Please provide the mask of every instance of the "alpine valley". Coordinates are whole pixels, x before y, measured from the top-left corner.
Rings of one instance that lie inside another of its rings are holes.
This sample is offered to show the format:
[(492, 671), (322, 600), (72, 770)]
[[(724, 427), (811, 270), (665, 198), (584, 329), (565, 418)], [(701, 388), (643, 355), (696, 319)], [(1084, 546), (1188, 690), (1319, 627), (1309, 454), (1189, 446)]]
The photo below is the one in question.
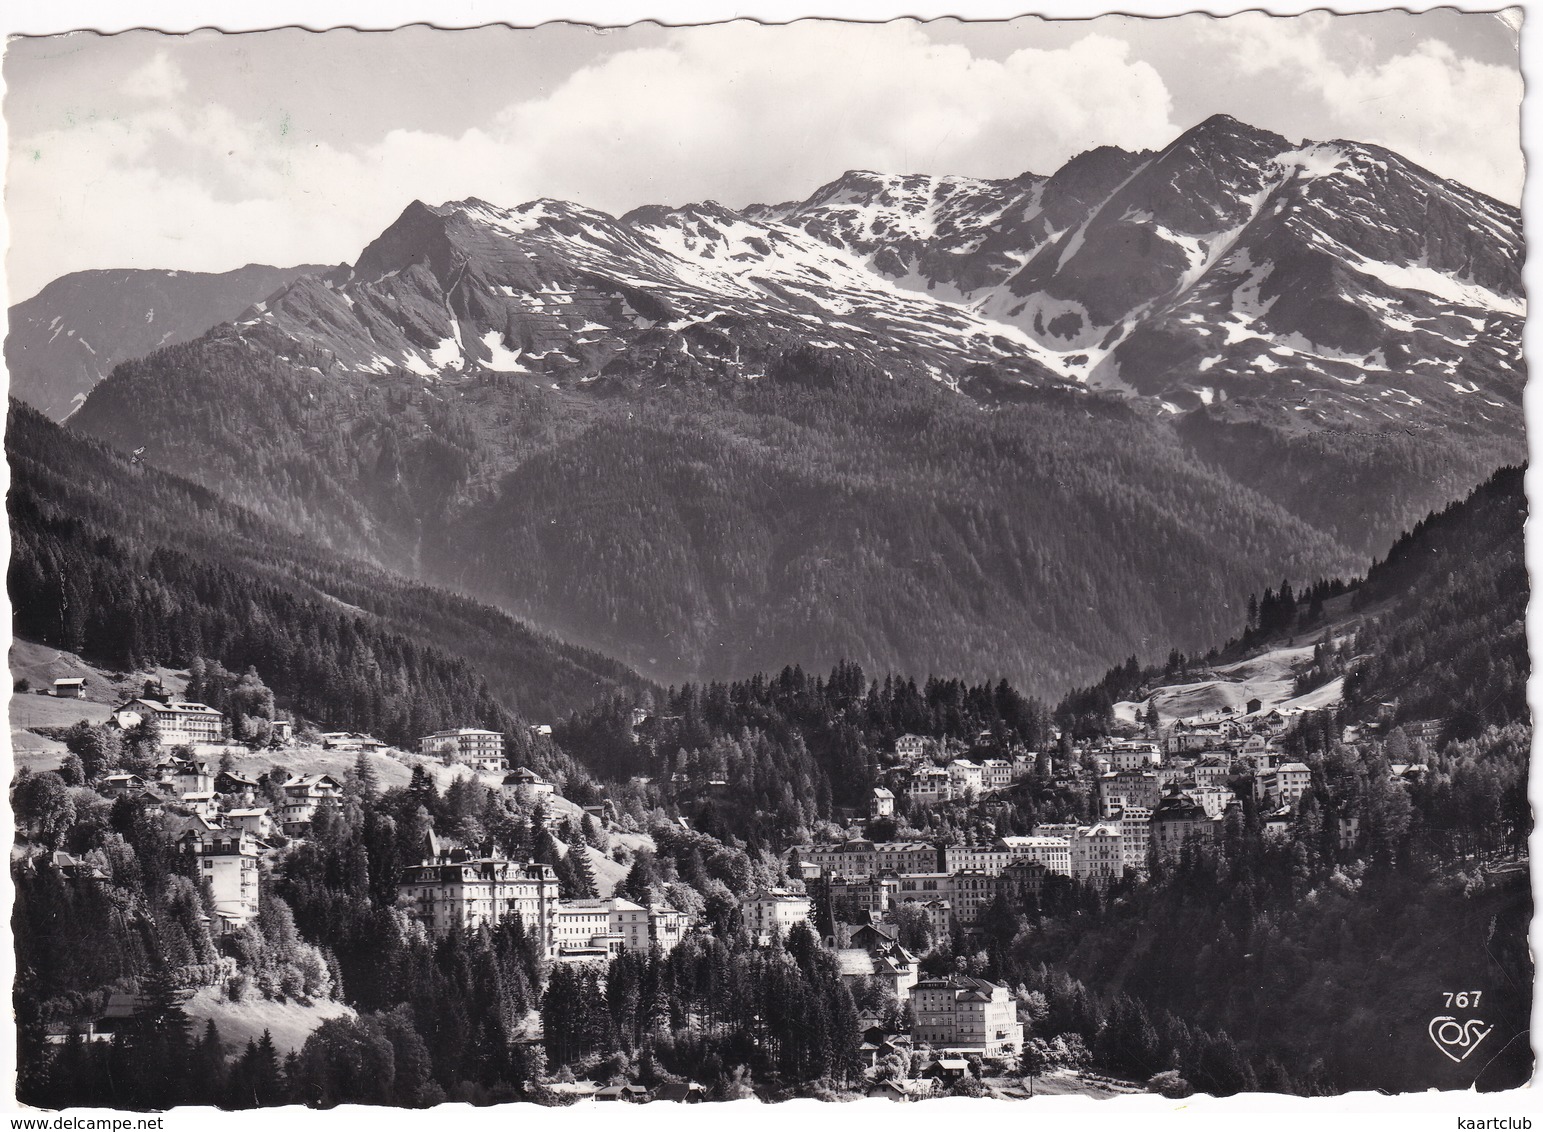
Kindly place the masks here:
[[(68, 427), (199, 484), (264, 521), (340, 554), (490, 603), (574, 645), (615, 655), (656, 681), (730, 678), (795, 662), (819, 669), (845, 657), (873, 670), (1008, 679), (1042, 697), (1094, 678), (1116, 657), (1174, 647), (1203, 650), (1242, 623), (1242, 600), (1276, 579), (1350, 576), (1419, 520), (1524, 456), (1522, 235), (1518, 211), (1369, 144), (1297, 142), (1216, 116), (1154, 153), (1095, 148), (1055, 171), (999, 181), (850, 172), (799, 201), (732, 209), (716, 203), (641, 207), (618, 218), (561, 201), (413, 203), (348, 266), (285, 273), (277, 290), (187, 342), (91, 341), (121, 361), (68, 419)], [(55, 417), (80, 390), (78, 370), (62, 365), (16, 391)], [(12, 326), (50, 326), (68, 292), (48, 287)]]

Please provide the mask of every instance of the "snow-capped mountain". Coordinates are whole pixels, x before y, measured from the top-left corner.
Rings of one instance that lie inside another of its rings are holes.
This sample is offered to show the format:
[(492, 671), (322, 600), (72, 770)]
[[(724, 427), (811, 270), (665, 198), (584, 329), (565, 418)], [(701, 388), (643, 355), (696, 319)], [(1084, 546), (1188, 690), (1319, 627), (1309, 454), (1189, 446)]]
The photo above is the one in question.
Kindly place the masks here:
[(791, 356), (826, 351), (833, 367), (863, 365), (997, 399), (1025, 386), (1115, 390), (1170, 415), (1229, 402), (1293, 413), (1304, 423), (1341, 427), (1450, 423), (1509, 434), (1519, 430), (1522, 231), (1518, 212), (1371, 145), (1294, 142), (1220, 116), (1199, 124), (1158, 153), (1098, 149), (1077, 157), (1049, 178), (1028, 173), (1008, 181), (850, 172), (799, 202), (734, 210), (715, 203), (642, 207), (619, 218), (553, 199), (506, 207), (471, 198), (434, 207), (416, 201), (347, 268), (305, 277), (237, 319), (234, 332), (322, 351), (313, 368), (453, 380), (492, 372), (572, 389), (618, 381), (754, 381)]
[(984, 318), (1015, 326), (1048, 353), (1038, 359), (1063, 378), (1151, 395), (1171, 413), (1235, 397), (1289, 401), (1294, 411), (1330, 423), (1422, 420), (1436, 412), (1493, 424), (1515, 415), (1521, 390), (1522, 238), (1518, 211), (1413, 165), (1387, 150), (1349, 142), (1297, 143), (1219, 116), (1203, 122), (1156, 155), (1104, 150), (1081, 156), (1047, 181), (984, 182), (849, 175), (801, 203), (760, 211), (865, 256), (865, 264), (898, 284), (947, 298)]
[(754, 380), (794, 345), (853, 353), (892, 372), (927, 376), (953, 384), (971, 364), (995, 363), (1038, 380), (1047, 376), (1035, 363), (1041, 351), (1022, 331), (896, 284), (852, 256), (793, 226), (749, 218), (710, 201), (678, 209), (644, 208), (619, 219), (563, 202), (540, 200), (509, 209), (471, 198), (436, 207), (416, 202), (346, 270), (307, 279), (237, 319), (236, 332), (266, 335), (276, 332), (327, 350), (332, 366), (355, 372), (407, 371), (428, 378), (490, 373), (524, 375), (564, 386), (583, 386), (605, 376), (651, 373)]
[(1151, 640), (1209, 643), (1238, 621), (1229, 603), (1268, 581), (1340, 574), (1525, 451), (1518, 212), (1369, 145), (1295, 142), (1218, 117), (1193, 128), (1159, 153), (1093, 149), (1053, 173), (1003, 181), (849, 173), (800, 202), (733, 209), (711, 202), (610, 215), (561, 201), (413, 203), (349, 265), (301, 278), (197, 339), (120, 364), (70, 419), (70, 426), (170, 470), (328, 547), (497, 603), (547, 629), (672, 680), (853, 656), (872, 666), (1018, 676), (1029, 688), (1088, 677)]

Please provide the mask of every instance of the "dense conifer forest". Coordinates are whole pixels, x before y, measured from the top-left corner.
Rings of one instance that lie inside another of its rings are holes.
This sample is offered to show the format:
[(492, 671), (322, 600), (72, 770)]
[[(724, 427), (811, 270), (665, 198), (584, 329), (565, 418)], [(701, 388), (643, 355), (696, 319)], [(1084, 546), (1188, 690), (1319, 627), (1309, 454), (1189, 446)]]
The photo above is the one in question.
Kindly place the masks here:
[(9, 578), (17, 636), (84, 654), (89, 659), (123, 672), (144, 664), (186, 665), (203, 655), (239, 672), (254, 664), (290, 710), (324, 724), (373, 732), (399, 743), (439, 727), (478, 723), (524, 736), (515, 719), (550, 719), (617, 688), (644, 689), (649, 684), (617, 662), (532, 631), (506, 615), (447, 591), (422, 586), (327, 552), (180, 478), (135, 464), (13, 402), (6, 441), (13, 476), (9, 505), (14, 546)]
[[(1237, 597), (1283, 572), (1295, 577), (1344, 573), (1433, 506), (1477, 481), (1445, 448), (1377, 520), (1355, 515), (1356, 537), (1334, 535), (1293, 513), (1260, 485), (1241, 487), (1201, 449), (1131, 407), (1103, 397), (1036, 391), (989, 408), (943, 388), (890, 376), (841, 354), (794, 348), (757, 383), (723, 383), (675, 373), (606, 376), (584, 391), (560, 391), (495, 373), (429, 385), (411, 375), (359, 378), (228, 329), (119, 367), (70, 424), (161, 467), (176, 468), (277, 523), (336, 548), (494, 602), (564, 637), (621, 657), (661, 682), (854, 660), (874, 671), (949, 672), (974, 680), (1007, 677), (1034, 694), (1050, 695), (1151, 639), (1194, 650), (1222, 638), (1238, 621)], [(1282, 474), (1317, 492), (1335, 459), (1293, 457)]]

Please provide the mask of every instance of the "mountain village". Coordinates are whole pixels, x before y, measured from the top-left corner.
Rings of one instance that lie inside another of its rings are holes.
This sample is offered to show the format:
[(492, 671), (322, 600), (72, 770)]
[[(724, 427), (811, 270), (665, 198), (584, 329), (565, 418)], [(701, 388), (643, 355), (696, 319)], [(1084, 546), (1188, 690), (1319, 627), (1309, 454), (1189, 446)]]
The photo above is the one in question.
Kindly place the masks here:
[[(834, 950), (844, 981), (880, 987), (897, 1010), (859, 1014), (863, 1060), (871, 1074), (884, 1058), (898, 1058), (913, 1074), (873, 1079), (869, 1094), (909, 1101), (964, 1077), (1016, 1066), (1025, 1045), (1019, 999), (1009, 987), (961, 974), (924, 976), (918, 954), (903, 944), (900, 919), (924, 919), (931, 939), (979, 943), (988, 909), (1002, 896), (1017, 906), (1040, 901), (1048, 885), (1075, 883), (1100, 891), (1144, 877), (1199, 848), (1219, 846), (1247, 796), (1253, 800), (1269, 834), (1285, 835), (1312, 777), (1307, 765), (1286, 756), (1276, 742), (1303, 710), (1268, 706), (1253, 698), (1240, 710), (1124, 727), (1130, 734), (1079, 747), (1063, 740), (1054, 752), (999, 746), (988, 731), (973, 744), (906, 733), (895, 741), (865, 814), (838, 812), (848, 836), (790, 849), (783, 880), (743, 901), (744, 922), (760, 947), (779, 945), (802, 923)], [(225, 940), (260, 914), (260, 875), (269, 860), (304, 842), (320, 810), (337, 806), (380, 759), (439, 765), (470, 776), (549, 829), (569, 817), (608, 827), (614, 814), (604, 805), (576, 806), (533, 770), (508, 765), (503, 734), (469, 726), (421, 736), (416, 752), (397, 751), (372, 736), (349, 732), (308, 732), (321, 751), (356, 757), (354, 774), (276, 772), (265, 777), (241, 770), (253, 747), (232, 740), (224, 713), (146, 685), (144, 693), (115, 705), (109, 724), (125, 731), (152, 727), (162, 752), (148, 776), (113, 768), (90, 784), (105, 799), (129, 798), (160, 817), (196, 862), (215, 916), (210, 932)], [(518, 916), (551, 964), (604, 966), (625, 952), (669, 952), (690, 933), (709, 930), (701, 918), (658, 901), (643, 905), (619, 895), (586, 899), (564, 898), (551, 865), (499, 857), (489, 845), (463, 845), (431, 833), (399, 881), (399, 905), (433, 937)], [(1028, 835), (1006, 835), (978, 844), (896, 839), (901, 814), (942, 806), (984, 813), (1032, 784), (1082, 788), (1096, 801), (1096, 821), (1040, 824)], [(648, 1100), (644, 1088), (573, 1083), (553, 1086), (571, 1099)], [(87, 1027), (88, 1040), (107, 1040), (135, 1013), (135, 996), (116, 995), (106, 1014)], [(72, 884), (100, 884), (105, 875), (89, 861), (56, 850), (49, 863)], [(303, 749), (292, 721), (274, 718), (267, 731), (270, 752)], [(678, 772), (669, 786), (683, 799), (728, 790), (725, 780), (694, 783)], [(85, 678), (66, 677), (37, 692), (64, 701), (85, 697)], [(658, 721), (634, 708), (633, 735), (647, 735)], [(1394, 779), (1416, 782), (1425, 766), (1395, 764)], [(1337, 836), (1348, 846), (1357, 835), (1354, 817), (1341, 817)], [(64, 1042), (78, 1027), (55, 1026), (51, 1041)]]

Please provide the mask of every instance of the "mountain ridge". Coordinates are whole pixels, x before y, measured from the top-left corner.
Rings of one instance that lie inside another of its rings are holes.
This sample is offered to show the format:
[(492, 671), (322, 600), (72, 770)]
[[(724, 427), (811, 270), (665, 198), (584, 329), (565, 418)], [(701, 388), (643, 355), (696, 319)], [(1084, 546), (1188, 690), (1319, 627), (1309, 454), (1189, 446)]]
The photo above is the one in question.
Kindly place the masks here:
[(150, 269), (103, 269), (75, 272), (53, 280), (32, 297), (10, 306), (5, 355), (11, 393), (58, 421), (67, 417), (118, 362), (199, 336), (211, 326), (233, 318), (255, 302), (283, 289), (300, 276), (325, 269), (310, 264), (284, 269), (253, 263), (221, 273)]
[[(193, 478), (336, 550), (470, 593), (669, 680), (728, 674), (795, 661), (1006, 675), (1040, 693), (1147, 638), (1215, 635), (1222, 605), (1264, 582), (1251, 562), (1296, 555), (1299, 575), (1340, 573), (1522, 451), (1519, 241), (1514, 212), (1406, 164), (1315, 149), (1217, 118), (1152, 154), (1093, 149), (1052, 174), (1001, 181), (850, 173), (792, 206), (646, 206), (618, 217), (545, 198), (509, 208), (472, 198), (436, 206), (415, 201), (348, 266), (304, 278), (194, 342), (124, 364), (91, 395), (71, 425)], [(1129, 560), (1118, 570), (1099, 560), (1110, 538)], [(825, 592), (835, 616), (814, 618), (809, 594)], [(1132, 539), (1184, 555), (1158, 562)]]

